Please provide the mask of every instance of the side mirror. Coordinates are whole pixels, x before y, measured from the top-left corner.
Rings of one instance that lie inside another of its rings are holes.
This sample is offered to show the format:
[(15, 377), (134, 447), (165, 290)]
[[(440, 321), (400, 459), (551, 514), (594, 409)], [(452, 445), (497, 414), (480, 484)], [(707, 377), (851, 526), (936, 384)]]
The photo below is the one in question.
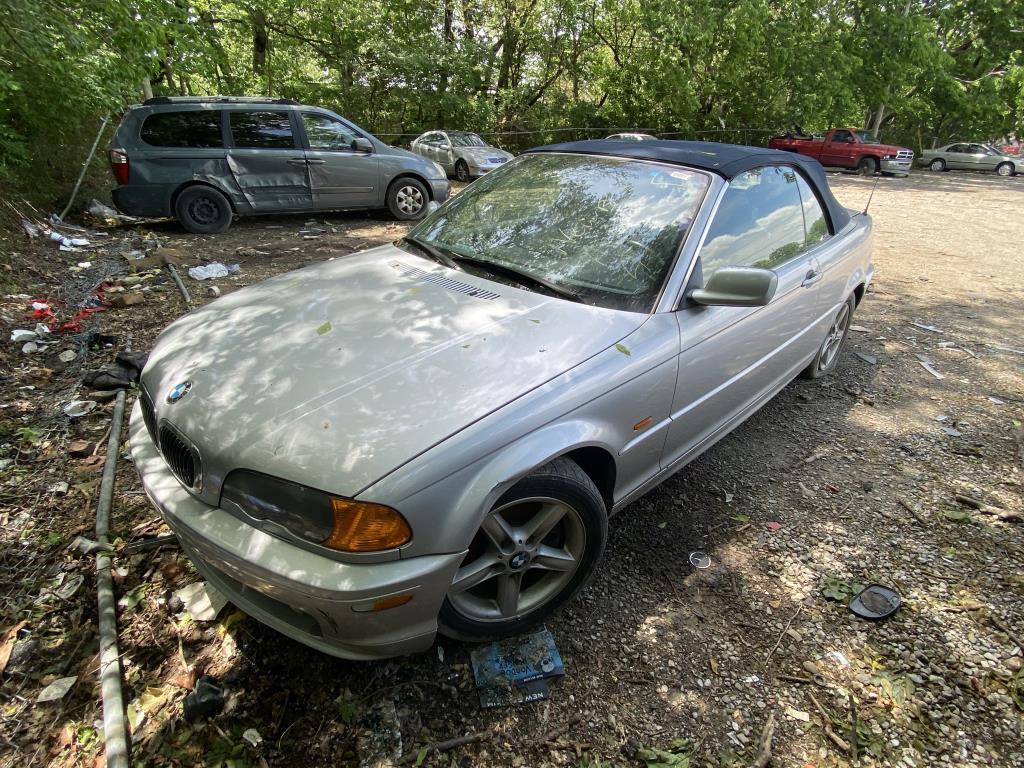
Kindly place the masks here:
[(715, 271), (707, 281), (704, 287), (692, 290), (688, 295), (689, 299), (695, 303), (707, 306), (737, 306), (746, 307), (767, 305), (773, 297), (777, 287), (778, 277), (774, 271), (760, 268), (738, 267), (724, 267)]
[(449, 150), (451, 149), (451, 145), (447, 143), (444, 143), (439, 145), (439, 149), (444, 150)]
[(373, 152), (373, 145), (367, 138), (357, 137), (351, 143), (351, 147), (353, 151)]

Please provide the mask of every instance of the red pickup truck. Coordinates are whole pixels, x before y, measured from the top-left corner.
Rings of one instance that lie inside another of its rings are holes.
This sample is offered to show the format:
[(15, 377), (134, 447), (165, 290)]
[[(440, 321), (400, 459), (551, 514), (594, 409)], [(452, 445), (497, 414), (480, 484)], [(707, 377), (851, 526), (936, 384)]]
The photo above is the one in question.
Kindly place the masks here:
[(900, 176), (908, 175), (912, 167), (914, 155), (912, 150), (902, 147), (881, 144), (871, 137), (868, 131), (842, 128), (829, 130), (824, 136), (781, 136), (772, 138), (769, 142), (770, 148), (800, 153), (815, 158), (824, 166), (855, 169), (866, 175), (873, 175), (878, 172)]

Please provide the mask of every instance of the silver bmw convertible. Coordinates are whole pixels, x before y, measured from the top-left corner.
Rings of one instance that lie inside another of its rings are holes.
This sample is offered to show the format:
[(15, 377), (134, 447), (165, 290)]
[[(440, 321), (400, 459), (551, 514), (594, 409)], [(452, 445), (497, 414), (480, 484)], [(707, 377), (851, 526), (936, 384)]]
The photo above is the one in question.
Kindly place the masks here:
[(796, 376), (821, 377), (835, 369), (856, 307), (871, 280), (871, 219), (837, 203), (817, 162), (791, 153), (710, 143), (588, 141), (537, 148), (494, 171), (433, 212), (398, 242), (282, 275), (225, 296), (177, 320), (159, 337), (145, 369), (129, 428), (132, 454), (148, 495), (204, 577), (250, 615), (314, 648), (353, 660), (386, 657), (427, 649), (438, 633), (475, 641), (513, 635), (543, 620), (582, 589), (600, 565), (610, 516), (676, 472), (746, 419)]

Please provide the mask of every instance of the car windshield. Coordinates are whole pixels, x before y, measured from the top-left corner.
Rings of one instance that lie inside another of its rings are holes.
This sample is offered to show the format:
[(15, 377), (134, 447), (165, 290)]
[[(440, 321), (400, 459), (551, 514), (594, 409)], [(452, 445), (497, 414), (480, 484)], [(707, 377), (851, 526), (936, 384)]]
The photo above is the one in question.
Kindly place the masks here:
[(866, 131), (854, 131), (861, 143), (868, 144), (878, 144), (880, 143), (877, 139), (872, 136), (870, 132)]
[(453, 145), (461, 147), (484, 147), (488, 146), (478, 134), (470, 133), (459, 133), (451, 132), (449, 136)]
[[(471, 261), (459, 266), (486, 272), (486, 261), (495, 265), (494, 278), (533, 289), (546, 282), (590, 304), (633, 312), (649, 312), (710, 183), (705, 173), (646, 161), (578, 155), (546, 154), (526, 155), (475, 182), (422, 222), (409, 236)], [(509, 275), (513, 270), (527, 277), (521, 283)]]

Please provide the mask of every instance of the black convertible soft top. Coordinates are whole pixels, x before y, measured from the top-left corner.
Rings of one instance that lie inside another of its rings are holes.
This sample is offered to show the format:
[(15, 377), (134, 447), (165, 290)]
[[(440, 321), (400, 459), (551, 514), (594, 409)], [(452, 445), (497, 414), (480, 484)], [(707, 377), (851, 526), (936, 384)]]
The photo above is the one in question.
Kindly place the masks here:
[(633, 141), (604, 139), (560, 143), (529, 149), (527, 153), (552, 152), (604, 155), (655, 161), (697, 168), (713, 172), (728, 180), (750, 169), (767, 165), (788, 165), (798, 167), (808, 181), (815, 189), (831, 220), (834, 232), (844, 229), (851, 215), (835, 198), (830, 189), (824, 169), (818, 161), (800, 154), (756, 147), (710, 142), (663, 140)]

